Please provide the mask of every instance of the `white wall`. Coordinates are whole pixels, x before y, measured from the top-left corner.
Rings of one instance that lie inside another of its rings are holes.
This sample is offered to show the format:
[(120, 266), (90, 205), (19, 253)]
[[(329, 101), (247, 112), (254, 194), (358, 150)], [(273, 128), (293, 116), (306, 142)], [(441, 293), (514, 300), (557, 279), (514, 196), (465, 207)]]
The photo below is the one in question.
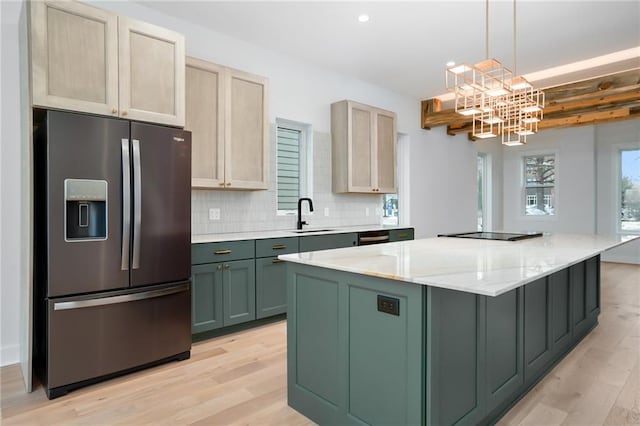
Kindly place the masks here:
[[(535, 231), (581, 233), (595, 233), (595, 146), (593, 126), (564, 129), (548, 130), (532, 136), (526, 145), (517, 147), (505, 147), (503, 153), (504, 229), (508, 231)], [(525, 155), (548, 154), (556, 154), (556, 214), (552, 216), (524, 216), (523, 182), (524, 176), (522, 161)]]
[(25, 313), (30, 312), (27, 308), (24, 289), (28, 287), (28, 259), (26, 248), (24, 231), (28, 228), (29, 212), (24, 213), (23, 187), (28, 183), (28, 168), (23, 167), (28, 160), (23, 142), (25, 135), (21, 127), (22, 122), (20, 96), (20, 36), (19, 25), (24, 6), (23, 2), (2, 2), (0, 4), (1, 24), (1, 74), (0, 89), (1, 111), (0, 180), (1, 195), (0, 202), (0, 344), (0, 365), (15, 363), (20, 359), (21, 336), (25, 335)]
[[(544, 131), (530, 138), (529, 143), (521, 147), (503, 147), (504, 229), (510, 231), (533, 231), (612, 234), (617, 233), (617, 216), (619, 212), (616, 195), (618, 180), (617, 158), (620, 148), (640, 148), (640, 120), (635, 120), (589, 126)], [(555, 152), (557, 167), (556, 179), (557, 215), (549, 217), (524, 216), (522, 192), (523, 179), (522, 156)], [(602, 259), (608, 261), (640, 264), (640, 241), (635, 241), (604, 253)]]
[[(597, 200), (597, 232), (603, 234), (614, 234), (617, 230), (617, 221), (619, 212), (617, 194), (619, 171), (618, 161), (620, 148), (629, 148), (640, 149), (640, 120), (637, 119), (618, 123), (611, 123), (597, 126), (595, 133), (596, 144), (597, 178), (596, 196)], [(634, 241), (605, 253), (602, 258), (608, 261), (640, 264), (640, 241)]]
[(453, 137), (446, 134), (446, 127), (438, 127), (426, 132), (426, 137), (411, 143), (410, 163), (411, 201), (411, 224), (416, 228), (415, 238), (433, 237), (439, 233), (447, 233), (471, 231), (476, 229), (477, 190), (476, 186), (476, 147), (464, 135)]
[(474, 145), (478, 153), (482, 153), (486, 154), (487, 164), (487, 194), (486, 198), (487, 220), (487, 225), (486, 230), (491, 231), (498, 231), (503, 230), (503, 157), (504, 148), (499, 138), (491, 139), (477, 141)]

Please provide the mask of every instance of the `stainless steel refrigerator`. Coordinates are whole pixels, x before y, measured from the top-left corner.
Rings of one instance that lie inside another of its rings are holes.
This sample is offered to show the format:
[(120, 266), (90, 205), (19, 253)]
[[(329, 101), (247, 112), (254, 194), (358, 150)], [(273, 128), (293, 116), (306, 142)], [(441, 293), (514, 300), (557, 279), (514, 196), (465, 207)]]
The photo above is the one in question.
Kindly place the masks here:
[(49, 398), (60, 396), (75, 388), (143, 367), (174, 359), (189, 359), (191, 344), (190, 324), (191, 144), (190, 132), (184, 130), (118, 119), (58, 111), (34, 110), (34, 310), (35, 318), (34, 365)]

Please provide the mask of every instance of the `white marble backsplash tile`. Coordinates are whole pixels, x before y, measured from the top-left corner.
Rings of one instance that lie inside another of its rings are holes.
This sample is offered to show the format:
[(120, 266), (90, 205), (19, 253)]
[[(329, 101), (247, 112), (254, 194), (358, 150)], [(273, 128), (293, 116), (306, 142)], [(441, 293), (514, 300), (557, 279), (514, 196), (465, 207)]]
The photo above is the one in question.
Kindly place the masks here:
[[(275, 126), (271, 127), (269, 182), (269, 191), (240, 191), (192, 190), (192, 235), (220, 233), (294, 229), (296, 225), (296, 215), (284, 216), (277, 215), (276, 183), (276, 155)], [(313, 132), (313, 192), (312, 196), (315, 212), (309, 216), (306, 202), (303, 207), (303, 218), (312, 227), (325, 227), (369, 225), (380, 225), (381, 219), (382, 195), (364, 194), (334, 194), (331, 189), (332, 185), (331, 154), (331, 137), (329, 133)], [(220, 208), (220, 220), (209, 220), (209, 208)], [(324, 216), (325, 207), (329, 209), (329, 216)], [(368, 208), (369, 216), (365, 215)]]

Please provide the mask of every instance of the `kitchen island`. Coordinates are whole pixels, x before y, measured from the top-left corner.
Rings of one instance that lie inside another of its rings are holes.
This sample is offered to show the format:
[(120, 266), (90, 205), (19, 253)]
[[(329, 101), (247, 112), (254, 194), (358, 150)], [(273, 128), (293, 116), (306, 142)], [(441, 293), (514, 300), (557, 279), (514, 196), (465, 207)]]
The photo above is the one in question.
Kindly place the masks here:
[(500, 417), (596, 326), (600, 307), (600, 253), (631, 239), (618, 236), (575, 235), (546, 235), (540, 238), (513, 242), (435, 238), (371, 246), (284, 255), (279, 258), (287, 261), (288, 309), (288, 404), (319, 424), (485, 424), (494, 422)]

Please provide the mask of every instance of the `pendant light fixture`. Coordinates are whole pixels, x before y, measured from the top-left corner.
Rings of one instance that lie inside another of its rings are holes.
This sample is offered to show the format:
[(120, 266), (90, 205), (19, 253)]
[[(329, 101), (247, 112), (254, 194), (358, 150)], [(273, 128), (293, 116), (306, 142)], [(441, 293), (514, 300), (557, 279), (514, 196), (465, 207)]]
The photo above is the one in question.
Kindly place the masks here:
[[(535, 88), (522, 76), (517, 76), (495, 59), (489, 59), (489, 0), (485, 1), (485, 60), (475, 64), (465, 64), (448, 67), (446, 71), (446, 88), (455, 93), (455, 111), (461, 115), (473, 117), (472, 137), (481, 139), (502, 135), (502, 143), (509, 146), (526, 144), (526, 136), (537, 132), (539, 122), (543, 119), (544, 93)], [(513, 39), (514, 59), (514, 71), (517, 71), (516, 42), (516, 0), (513, 1), (513, 11), (514, 33)]]

